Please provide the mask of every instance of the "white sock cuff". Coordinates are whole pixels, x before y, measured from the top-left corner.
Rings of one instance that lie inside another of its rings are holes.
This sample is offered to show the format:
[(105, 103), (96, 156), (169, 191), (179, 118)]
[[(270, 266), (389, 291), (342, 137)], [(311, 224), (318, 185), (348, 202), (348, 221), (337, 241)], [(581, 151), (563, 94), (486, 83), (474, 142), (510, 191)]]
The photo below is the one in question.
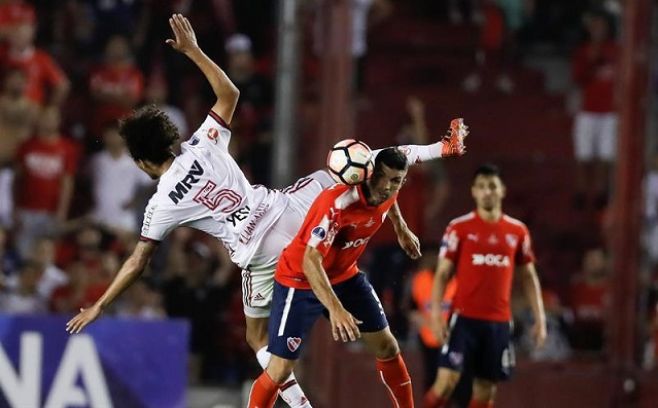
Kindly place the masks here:
[(263, 369), (266, 369), (270, 361), (271, 357), (271, 353), (267, 351), (267, 346), (264, 346), (256, 352), (256, 357), (259, 364)]

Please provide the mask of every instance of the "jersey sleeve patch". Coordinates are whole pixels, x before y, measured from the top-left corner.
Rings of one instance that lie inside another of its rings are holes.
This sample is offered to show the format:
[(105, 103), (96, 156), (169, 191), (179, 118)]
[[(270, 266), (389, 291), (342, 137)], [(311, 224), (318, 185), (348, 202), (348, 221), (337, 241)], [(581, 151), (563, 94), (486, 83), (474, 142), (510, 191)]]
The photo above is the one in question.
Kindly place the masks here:
[(318, 248), (318, 245), (327, 239), (329, 226), (330, 223), (328, 217), (324, 216), (319, 224), (312, 229), (307, 244), (308, 245), (314, 248)]
[(211, 110), (206, 118), (199, 128), (195, 131), (190, 139), (183, 145), (194, 146), (202, 146), (211, 149), (218, 149), (227, 153), (229, 142), (230, 144), (231, 133), (230, 129), (224, 120), (216, 113)]

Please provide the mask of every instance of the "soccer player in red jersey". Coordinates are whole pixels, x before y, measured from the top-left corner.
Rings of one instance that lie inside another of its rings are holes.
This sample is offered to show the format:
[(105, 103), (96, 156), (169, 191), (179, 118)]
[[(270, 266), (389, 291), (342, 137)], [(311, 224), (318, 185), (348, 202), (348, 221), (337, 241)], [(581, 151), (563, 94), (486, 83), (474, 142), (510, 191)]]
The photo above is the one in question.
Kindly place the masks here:
[[(505, 195), (505, 188), (497, 166), (483, 165), (476, 171), (471, 191), (476, 204), (476, 210), (453, 220), (448, 226), (443, 238), (435, 280), (432, 304), (432, 317), (437, 337), (445, 339), (440, 358), (440, 365), (436, 381), (425, 397), (424, 408), (445, 407), (464, 369), (474, 376), (472, 399), (468, 408), (492, 408), (498, 381), (509, 379), (515, 358), (510, 342), (511, 332), (511, 319), (510, 300), (513, 275), (517, 273), (522, 280), (523, 290), (531, 306), (535, 321), (532, 331), (537, 347), (541, 347), (546, 337), (546, 321), (540, 286), (535, 268), (530, 236), (527, 227), (521, 222), (504, 214), (502, 210), (502, 202)], [(453, 312), (448, 328), (441, 316), (441, 302), (448, 280), (454, 271), (459, 281), (453, 304)]]
[(396, 204), (397, 195), (407, 173), (407, 159), (398, 148), (387, 148), (376, 156), (373, 177), (358, 186), (337, 185), (325, 190), (316, 198), (296, 236), (280, 257), (275, 274), (275, 284), (269, 328), (268, 350), (273, 354), (270, 363), (252, 387), (248, 408), (268, 408), (274, 406), (278, 390), (293, 370), (304, 344), (309, 330), (321, 314), (328, 315), (334, 340), (353, 341), (360, 337), (377, 358), (377, 369), (395, 407), (406, 408), (413, 407), (411, 381), (397, 343), (390, 330), (381, 304), (365, 275), (359, 272), (356, 263), (370, 239), (380, 227), (388, 214), (393, 223), (401, 245), (411, 257), (416, 258), (420, 255), (418, 240), (407, 228)]

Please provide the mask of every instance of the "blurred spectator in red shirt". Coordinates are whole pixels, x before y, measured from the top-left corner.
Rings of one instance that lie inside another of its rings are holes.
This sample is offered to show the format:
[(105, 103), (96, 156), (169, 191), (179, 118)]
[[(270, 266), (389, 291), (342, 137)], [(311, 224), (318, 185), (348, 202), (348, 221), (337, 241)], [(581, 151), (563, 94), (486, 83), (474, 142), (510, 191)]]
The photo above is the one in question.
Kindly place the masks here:
[(585, 20), (589, 40), (580, 46), (574, 54), (572, 65), (573, 79), (581, 89), (582, 97), (582, 105), (574, 120), (573, 129), (574, 153), (578, 163), (577, 186), (578, 191), (574, 204), (580, 209), (591, 203), (598, 210), (606, 206), (608, 200), (610, 169), (616, 158), (617, 117), (614, 92), (616, 77), (616, 68), (619, 51), (618, 45), (614, 39), (610, 16), (603, 12), (593, 12)]
[(68, 79), (50, 55), (34, 46), (34, 40), (36, 29), (36, 24), (33, 14), (27, 13), (14, 20), (7, 32), (7, 45), (0, 50), (0, 65), (9, 68), (17, 68), (23, 70), (27, 77), (27, 82), (25, 93), (29, 99), (40, 105), (52, 104), (57, 105), (61, 104), (68, 94), (70, 87)]
[(12, 188), (14, 173), (12, 167), (13, 160), (19, 145), (32, 134), (38, 111), (38, 106), (24, 95), (27, 83), (27, 77), (21, 69), (9, 69), (4, 74), (2, 86), (2, 93), (0, 93), (0, 214), (0, 225), (11, 228), (14, 203)]
[(583, 258), (582, 271), (573, 279), (570, 289), (570, 305), (574, 319), (571, 324), (571, 343), (574, 348), (589, 350), (599, 350), (603, 347), (605, 322), (609, 300), (609, 285), (608, 281), (609, 269), (609, 260), (604, 250), (600, 248), (587, 250)]
[(89, 85), (91, 94), (95, 104), (91, 122), (89, 128), (94, 138), (98, 137), (103, 127), (108, 124), (121, 118), (133, 109), (143, 97), (144, 80), (141, 71), (134, 65), (134, 57), (128, 41), (124, 36), (112, 36), (105, 46), (104, 61), (91, 76)]
[(51, 234), (58, 223), (67, 219), (74, 186), (74, 177), (76, 166), (76, 156), (72, 143), (60, 135), (60, 114), (57, 108), (52, 107), (44, 110), (39, 119), (36, 137), (30, 139), (20, 146), (16, 161), (16, 177), (14, 183), (14, 191), (16, 199), (17, 239), (17, 248), (23, 257), (27, 255), (37, 237)]
[(0, 2), (0, 39), (4, 40), (11, 29), (12, 26), (18, 22), (27, 21), (36, 22), (36, 15), (34, 7), (32, 5), (21, 0), (4, 0)]
[(523, 25), (530, 11), (530, 3), (522, 0), (483, 0), (480, 7), (476, 7), (477, 11), (473, 14), (481, 25), (479, 43), (476, 52), (476, 70), (463, 81), (463, 89), (468, 92), (477, 92), (483, 84), (483, 78), (486, 74), (487, 68), (495, 72), (497, 76), (495, 86), (498, 91), (508, 94), (514, 90), (515, 85), (509, 73), (516, 51), (516, 35)]

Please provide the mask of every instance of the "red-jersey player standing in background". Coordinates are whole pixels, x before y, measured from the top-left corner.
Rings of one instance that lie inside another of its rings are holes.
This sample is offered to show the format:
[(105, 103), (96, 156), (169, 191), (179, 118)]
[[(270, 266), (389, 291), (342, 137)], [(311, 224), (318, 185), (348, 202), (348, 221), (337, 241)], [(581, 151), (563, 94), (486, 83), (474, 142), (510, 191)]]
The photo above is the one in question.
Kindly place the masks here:
[(293, 370), (309, 330), (321, 314), (329, 317), (334, 340), (354, 341), (361, 336), (366, 345), (376, 356), (378, 373), (387, 388), (394, 406), (398, 408), (412, 408), (413, 404), (411, 381), (396, 340), (389, 329), (385, 314), (374, 290), (363, 273), (359, 273), (356, 263), (369, 241), (389, 214), (402, 247), (413, 258), (420, 256), (418, 239), (407, 228), (396, 204), (397, 195), (407, 173), (407, 161), (405, 155), (395, 147), (382, 150), (376, 158), (373, 175), (368, 181), (356, 186), (336, 185), (322, 192), (313, 203), (297, 235), (281, 255), (275, 274), (275, 283), (269, 329), (268, 351), (272, 353), (271, 361), (264, 372), (255, 382), (250, 395), (248, 408), (271, 408), (275, 403), (278, 390)]
[[(437, 337), (446, 339), (440, 355), (440, 366), (435, 383), (425, 396), (424, 408), (438, 408), (445, 407), (464, 369), (473, 374), (473, 394), (469, 408), (493, 408), (497, 382), (509, 378), (514, 362), (514, 354), (511, 344), (511, 316), (510, 303), (513, 275), (518, 274), (521, 279), (524, 292), (531, 306), (535, 322), (532, 331), (537, 347), (541, 347), (546, 337), (546, 322), (539, 281), (537, 277), (529, 232), (525, 224), (502, 213), (502, 201), (505, 196), (505, 188), (497, 166), (483, 165), (476, 171), (471, 191), (476, 204), (476, 210), (453, 220), (448, 226), (443, 238), (436, 275), (432, 304), (433, 321)], [(459, 282), (455, 296), (449, 328), (441, 317), (441, 302), (448, 280), (454, 271)]]

